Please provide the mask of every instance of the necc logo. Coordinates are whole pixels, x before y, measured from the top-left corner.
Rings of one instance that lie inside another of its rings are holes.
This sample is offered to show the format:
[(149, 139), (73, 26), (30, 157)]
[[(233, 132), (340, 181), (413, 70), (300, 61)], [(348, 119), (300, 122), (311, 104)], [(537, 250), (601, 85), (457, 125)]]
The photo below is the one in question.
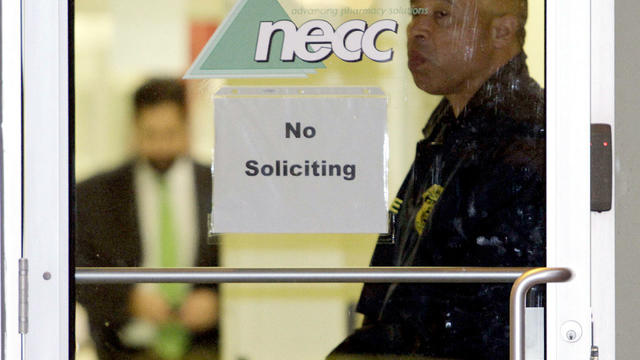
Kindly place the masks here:
[(377, 44), (379, 37), (387, 32), (397, 34), (399, 25), (396, 21), (385, 19), (366, 21), (359, 19), (350, 19), (336, 28), (326, 20), (316, 19), (305, 22), (298, 27), (278, 0), (237, 0), (234, 6), (207, 43), (185, 75), (189, 79), (230, 78), (304, 78), (326, 67), (323, 61), (333, 54), (343, 61), (351, 63), (360, 62), (366, 57), (376, 62), (385, 63), (393, 60), (394, 50), (389, 46)]
[(362, 60), (363, 54), (373, 61), (380, 62), (390, 62), (393, 58), (393, 49), (381, 50), (376, 47), (376, 40), (381, 34), (388, 31), (398, 33), (398, 22), (391, 20), (380, 20), (369, 26), (364, 20), (349, 20), (336, 29), (328, 22), (324, 20), (312, 20), (305, 23), (299, 28), (291, 20), (282, 20), (276, 22), (264, 21), (260, 22), (258, 37), (254, 60), (258, 62), (270, 62), (269, 56), (273, 40), (276, 33), (281, 31), (284, 35), (280, 60), (284, 62), (293, 62), (297, 58), (310, 63), (323, 61), (333, 54), (342, 60), (348, 62), (357, 62)]

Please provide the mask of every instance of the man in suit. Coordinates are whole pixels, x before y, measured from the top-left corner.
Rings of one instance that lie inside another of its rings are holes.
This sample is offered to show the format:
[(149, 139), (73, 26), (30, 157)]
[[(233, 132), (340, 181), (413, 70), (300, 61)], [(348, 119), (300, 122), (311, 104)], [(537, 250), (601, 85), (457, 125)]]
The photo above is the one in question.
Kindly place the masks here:
[[(141, 86), (134, 95), (135, 157), (117, 169), (104, 173), (78, 184), (76, 195), (77, 208), (75, 253), (76, 267), (181, 267), (217, 265), (217, 249), (207, 241), (208, 234), (207, 217), (211, 210), (211, 173), (208, 168), (197, 164), (188, 156), (189, 144), (184, 85), (177, 80), (153, 79)], [(100, 359), (185, 359), (214, 358), (217, 345), (217, 331), (218, 299), (216, 285), (161, 284), (132, 285), (81, 285), (77, 287), (77, 300), (87, 309), (91, 331)]]

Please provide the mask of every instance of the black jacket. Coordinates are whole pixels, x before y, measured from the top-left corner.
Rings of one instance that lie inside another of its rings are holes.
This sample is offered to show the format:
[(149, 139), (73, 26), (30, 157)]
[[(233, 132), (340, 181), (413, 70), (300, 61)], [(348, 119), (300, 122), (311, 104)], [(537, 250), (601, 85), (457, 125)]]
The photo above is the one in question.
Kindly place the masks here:
[[(487, 81), (456, 119), (448, 100), (444, 99), (433, 113), (424, 131), (425, 138), (418, 143), (415, 161), (404, 182), (390, 213), (392, 220), (390, 235), (382, 236), (372, 258), (371, 266), (433, 266), (524, 267), (545, 265), (545, 110), (544, 93), (535, 81), (529, 77), (525, 54), (520, 54)], [(366, 326), (339, 347), (336, 352), (412, 354), (465, 359), (508, 359), (509, 285), (429, 284), (366, 284), (357, 309), (366, 316)]]
[[(76, 189), (75, 256), (76, 267), (133, 267), (140, 266), (142, 261), (142, 248), (135, 196), (133, 162), (114, 170), (94, 177), (79, 184)], [(76, 300), (87, 309), (91, 334), (101, 359), (127, 359), (132, 349), (128, 349), (119, 341), (118, 332), (130, 319), (128, 308), (128, 299), (132, 285), (77, 285)], [(206, 167), (194, 164), (194, 174), (198, 214), (199, 245), (197, 259), (197, 266), (217, 266), (217, 247), (208, 243), (208, 215), (211, 211), (211, 171)], [(194, 341), (209, 343), (217, 341), (217, 330), (198, 336)]]

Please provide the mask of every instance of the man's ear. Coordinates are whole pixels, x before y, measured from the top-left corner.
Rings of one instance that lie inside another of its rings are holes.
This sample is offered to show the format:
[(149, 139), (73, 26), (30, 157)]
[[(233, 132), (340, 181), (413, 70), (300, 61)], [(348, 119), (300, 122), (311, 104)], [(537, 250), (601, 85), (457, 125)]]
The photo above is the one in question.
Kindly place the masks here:
[(491, 29), (492, 27), (492, 36), (495, 48), (504, 48), (510, 46), (515, 43), (517, 43), (517, 33), (520, 27), (518, 18), (514, 15), (509, 14), (499, 17), (495, 17), (492, 22)]

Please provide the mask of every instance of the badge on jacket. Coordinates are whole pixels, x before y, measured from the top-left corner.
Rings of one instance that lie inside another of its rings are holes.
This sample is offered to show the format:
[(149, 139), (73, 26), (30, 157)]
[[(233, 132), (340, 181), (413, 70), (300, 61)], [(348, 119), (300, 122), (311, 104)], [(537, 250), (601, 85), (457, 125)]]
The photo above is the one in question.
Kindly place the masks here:
[(422, 235), (426, 227), (428, 221), (434, 208), (444, 189), (441, 185), (435, 184), (422, 194), (422, 205), (417, 214), (415, 218), (415, 229), (418, 233), (418, 234)]

